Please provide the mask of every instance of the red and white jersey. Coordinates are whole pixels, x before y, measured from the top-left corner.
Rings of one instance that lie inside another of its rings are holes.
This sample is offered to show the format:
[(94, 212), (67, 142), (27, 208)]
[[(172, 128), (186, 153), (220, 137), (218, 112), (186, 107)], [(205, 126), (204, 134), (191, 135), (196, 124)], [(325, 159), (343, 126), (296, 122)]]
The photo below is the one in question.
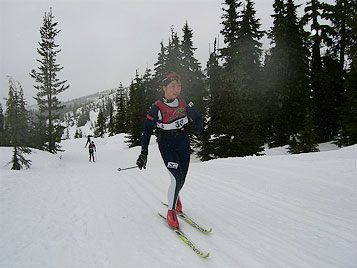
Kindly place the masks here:
[(157, 127), (163, 130), (175, 130), (180, 129), (186, 125), (189, 121), (186, 111), (187, 109), (187, 103), (183, 97), (180, 96), (171, 102), (166, 102), (165, 99), (156, 101), (154, 104), (159, 108), (158, 115), (158, 119), (156, 123)]

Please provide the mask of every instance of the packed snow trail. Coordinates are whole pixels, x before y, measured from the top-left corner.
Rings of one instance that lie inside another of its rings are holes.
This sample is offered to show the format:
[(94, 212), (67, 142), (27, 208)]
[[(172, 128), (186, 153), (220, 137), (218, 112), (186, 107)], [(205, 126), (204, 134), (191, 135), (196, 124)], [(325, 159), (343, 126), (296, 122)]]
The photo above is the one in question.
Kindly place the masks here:
[(206, 236), (181, 220), (181, 228), (198, 246), (211, 254), (208, 259), (199, 258), (164, 225), (157, 212), (165, 213), (165, 207), (159, 203), (167, 200), (167, 189), (170, 181), (154, 139), (150, 145), (147, 170), (134, 169), (118, 172), (116, 168), (133, 166), (140, 152), (140, 147), (128, 149), (123, 135), (95, 140), (97, 148), (97, 158), (95, 163), (88, 163), (88, 149), (84, 149), (85, 139), (68, 140), (63, 142), (65, 152), (55, 155), (35, 150), (30, 157), (34, 165), (28, 170), (10, 171), (7, 163), (11, 157), (11, 148), (0, 147), (0, 267), (222, 267), (241, 267), (245, 266), (268, 267), (302, 266), (307, 267), (357, 267), (357, 145), (327, 152), (294, 155), (283, 155), (220, 159), (201, 163), (193, 159), (187, 179), (181, 195), (184, 211), (206, 226), (213, 228), (213, 232)]

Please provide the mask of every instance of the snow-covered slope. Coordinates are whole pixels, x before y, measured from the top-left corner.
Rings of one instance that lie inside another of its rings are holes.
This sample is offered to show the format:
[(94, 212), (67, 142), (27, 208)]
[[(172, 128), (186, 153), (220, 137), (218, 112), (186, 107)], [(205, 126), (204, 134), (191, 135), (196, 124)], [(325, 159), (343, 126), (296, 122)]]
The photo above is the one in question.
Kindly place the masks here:
[(134, 165), (141, 148), (128, 149), (122, 135), (103, 139), (95, 139), (97, 146), (97, 163), (89, 163), (84, 139), (68, 140), (63, 143), (64, 153), (53, 155), (35, 150), (30, 157), (34, 164), (29, 170), (11, 171), (7, 165), (11, 152), (10, 148), (0, 147), (0, 267), (293, 267), (357, 267), (357, 145), (337, 150), (299, 155), (286, 155), (271, 150), (268, 156), (220, 159), (202, 163), (196, 161), (192, 164), (181, 196), (185, 212), (207, 227), (212, 227), (214, 231), (206, 236), (182, 221), (181, 228), (202, 249), (211, 253), (209, 258), (201, 259), (170, 230), (156, 214), (166, 211), (159, 201), (165, 201), (169, 180), (168, 174), (163, 164), (154, 139), (150, 147), (147, 170), (134, 169), (118, 172), (116, 167), (126, 167)]

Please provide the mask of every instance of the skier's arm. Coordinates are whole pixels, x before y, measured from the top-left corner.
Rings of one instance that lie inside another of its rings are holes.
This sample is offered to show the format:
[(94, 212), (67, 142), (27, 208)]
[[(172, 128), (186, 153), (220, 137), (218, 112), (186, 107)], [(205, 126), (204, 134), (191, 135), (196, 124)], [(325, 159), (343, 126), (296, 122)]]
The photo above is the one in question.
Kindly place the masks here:
[(148, 113), (146, 118), (144, 122), (144, 128), (142, 136), (142, 148), (141, 153), (138, 158), (136, 163), (140, 170), (143, 168), (145, 169), (146, 167), (148, 151), (148, 147), (153, 130), (158, 119), (158, 107), (154, 105), (153, 105)]
[(144, 126), (142, 137), (142, 151), (148, 151), (148, 147), (151, 137), (154, 128), (158, 119), (158, 107), (155, 105), (153, 105), (149, 111), (146, 118), (145, 117)]
[(190, 101), (186, 99), (187, 107), (187, 114), (190, 119), (194, 122), (195, 126), (195, 134), (200, 135), (203, 130), (203, 122), (202, 118), (200, 114), (196, 109), (192, 101)]

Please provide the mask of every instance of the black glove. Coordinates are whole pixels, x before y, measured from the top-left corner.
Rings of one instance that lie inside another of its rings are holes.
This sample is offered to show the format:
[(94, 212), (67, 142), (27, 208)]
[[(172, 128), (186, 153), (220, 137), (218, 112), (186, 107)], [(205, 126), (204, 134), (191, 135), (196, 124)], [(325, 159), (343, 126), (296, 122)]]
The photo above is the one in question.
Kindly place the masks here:
[(136, 163), (140, 170), (143, 168), (146, 169), (147, 158), (148, 152), (149, 151), (143, 150), (142, 149), (141, 153), (138, 158)]

